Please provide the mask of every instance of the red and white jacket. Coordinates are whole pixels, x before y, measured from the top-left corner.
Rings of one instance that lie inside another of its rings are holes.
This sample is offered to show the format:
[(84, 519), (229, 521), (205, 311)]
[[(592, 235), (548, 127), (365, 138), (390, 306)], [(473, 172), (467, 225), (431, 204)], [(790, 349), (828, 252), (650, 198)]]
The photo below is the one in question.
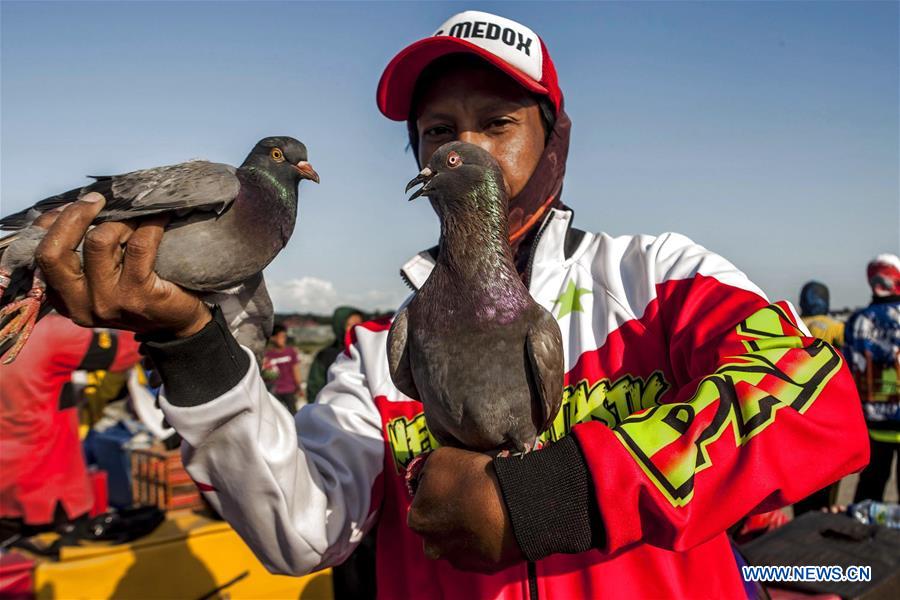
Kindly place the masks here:
[[(800, 499), (866, 464), (868, 457), (866, 430), (853, 380), (837, 351), (810, 336), (789, 304), (770, 304), (761, 290), (729, 262), (679, 235), (609, 237), (605, 234), (570, 234), (571, 212), (555, 210), (548, 215), (534, 247), (529, 289), (536, 300), (556, 317), (565, 341), (565, 401), (545, 441), (575, 435), (588, 467), (605, 536), (602, 546), (579, 554), (555, 554), (534, 563), (531, 591), (526, 562), (489, 576), (464, 572), (424, 557), (421, 540), (405, 526), (410, 499), (403, 478), (404, 466), (416, 455), (434, 447), (419, 403), (404, 396), (391, 384), (385, 347), (389, 322), (368, 322), (353, 329), (347, 354), (337, 360), (316, 403), (303, 407), (294, 419), (267, 391), (254, 365), (247, 369), (233, 387), (199, 405), (164, 397), (160, 402), (168, 420), (184, 436), (183, 457), (190, 475), (270, 570), (298, 575), (340, 563), (369, 529), (377, 525), (377, 583), (380, 598), (529, 598), (535, 584), (539, 598), (607, 597), (739, 597), (744, 588), (725, 530), (746, 515), (775, 509)], [(414, 288), (423, 285), (434, 263), (424, 252), (403, 266), (404, 277)]]

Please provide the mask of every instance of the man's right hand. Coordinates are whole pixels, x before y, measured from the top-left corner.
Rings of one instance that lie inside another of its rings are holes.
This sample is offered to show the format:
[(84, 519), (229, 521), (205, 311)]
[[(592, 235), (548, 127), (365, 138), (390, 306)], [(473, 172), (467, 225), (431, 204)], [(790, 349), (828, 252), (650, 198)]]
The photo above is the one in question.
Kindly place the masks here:
[[(48, 296), (55, 308), (81, 326), (124, 329), (142, 333), (167, 333), (177, 337), (187, 337), (201, 330), (211, 319), (210, 311), (197, 296), (158, 276), (154, 271), (157, 253), (168, 217), (154, 217), (139, 221), (101, 223), (88, 232), (88, 228), (106, 202), (101, 194), (91, 193), (57, 213), (42, 215), (35, 224), (50, 229), (36, 250), (36, 260), (49, 287)], [(83, 264), (76, 251), (83, 238)]]

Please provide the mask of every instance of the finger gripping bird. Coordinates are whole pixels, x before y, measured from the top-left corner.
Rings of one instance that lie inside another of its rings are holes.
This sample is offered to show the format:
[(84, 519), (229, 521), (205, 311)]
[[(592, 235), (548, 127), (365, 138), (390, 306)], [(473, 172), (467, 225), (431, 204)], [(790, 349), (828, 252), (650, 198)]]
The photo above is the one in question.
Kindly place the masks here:
[(0, 219), (0, 229), (16, 232), (0, 240), (0, 354), (5, 354), (4, 362), (11, 362), (26, 342), (35, 322), (45, 311), (45, 284), (35, 262), (35, 250), (47, 231), (33, 223), (41, 214), (61, 208), (93, 191), (102, 194), (107, 202), (92, 224), (161, 215), (170, 215), (157, 255), (155, 270), (160, 277), (202, 295), (207, 302), (220, 304), (240, 342), (259, 353), (272, 327), (273, 308), (260, 273), (287, 243), (296, 224), (299, 182), (306, 179), (319, 183), (319, 176), (309, 163), (306, 146), (294, 138), (266, 137), (257, 143), (240, 167), (198, 160), (111, 176), (93, 177), (94, 183), (43, 200), (27, 209)]
[(393, 320), (387, 343), (391, 377), (396, 387), (406, 395), (422, 401), (429, 430), (440, 443), (485, 452), (529, 452), (556, 415), (562, 398), (563, 366), (562, 336), (554, 317), (532, 298), (516, 271), (508, 239), (507, 198), (500, 168), (489, 153), (471, 144), (453, 142), (438, 148), (425, 168), (406, 188), (422, 185), (409, 199), (427, 195), (440, 220), (441, 234), (436, 265), (426, 282)]

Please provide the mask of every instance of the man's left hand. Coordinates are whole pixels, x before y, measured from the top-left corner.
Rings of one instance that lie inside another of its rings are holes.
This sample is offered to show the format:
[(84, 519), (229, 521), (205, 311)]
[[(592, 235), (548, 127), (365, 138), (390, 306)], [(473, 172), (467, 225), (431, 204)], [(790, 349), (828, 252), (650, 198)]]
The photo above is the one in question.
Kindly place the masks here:
[(456, 568), (469, 571), (490, 572), (498, 571), (524, 559), (516, 541), (490, 456), (449, 447), (442, 447), (431, 453), (418, 476), (418, 487), (407, 517), (408, 526), (423, 539), (425, 555), (432, 559), (446, 559)]

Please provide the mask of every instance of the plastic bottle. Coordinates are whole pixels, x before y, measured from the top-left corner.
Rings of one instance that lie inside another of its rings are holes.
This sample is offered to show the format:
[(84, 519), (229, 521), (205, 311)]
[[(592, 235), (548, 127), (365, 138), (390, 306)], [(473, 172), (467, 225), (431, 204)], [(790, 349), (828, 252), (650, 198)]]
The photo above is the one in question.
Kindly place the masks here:
[(873, 524), (880, 525), (895, 529), (900, 529), (900, 505), (893, 503), (888, 503), (878, 502), (871, 500), (866, 500), (849, 506), (846, 512), (852, 517), (865, 524)]

